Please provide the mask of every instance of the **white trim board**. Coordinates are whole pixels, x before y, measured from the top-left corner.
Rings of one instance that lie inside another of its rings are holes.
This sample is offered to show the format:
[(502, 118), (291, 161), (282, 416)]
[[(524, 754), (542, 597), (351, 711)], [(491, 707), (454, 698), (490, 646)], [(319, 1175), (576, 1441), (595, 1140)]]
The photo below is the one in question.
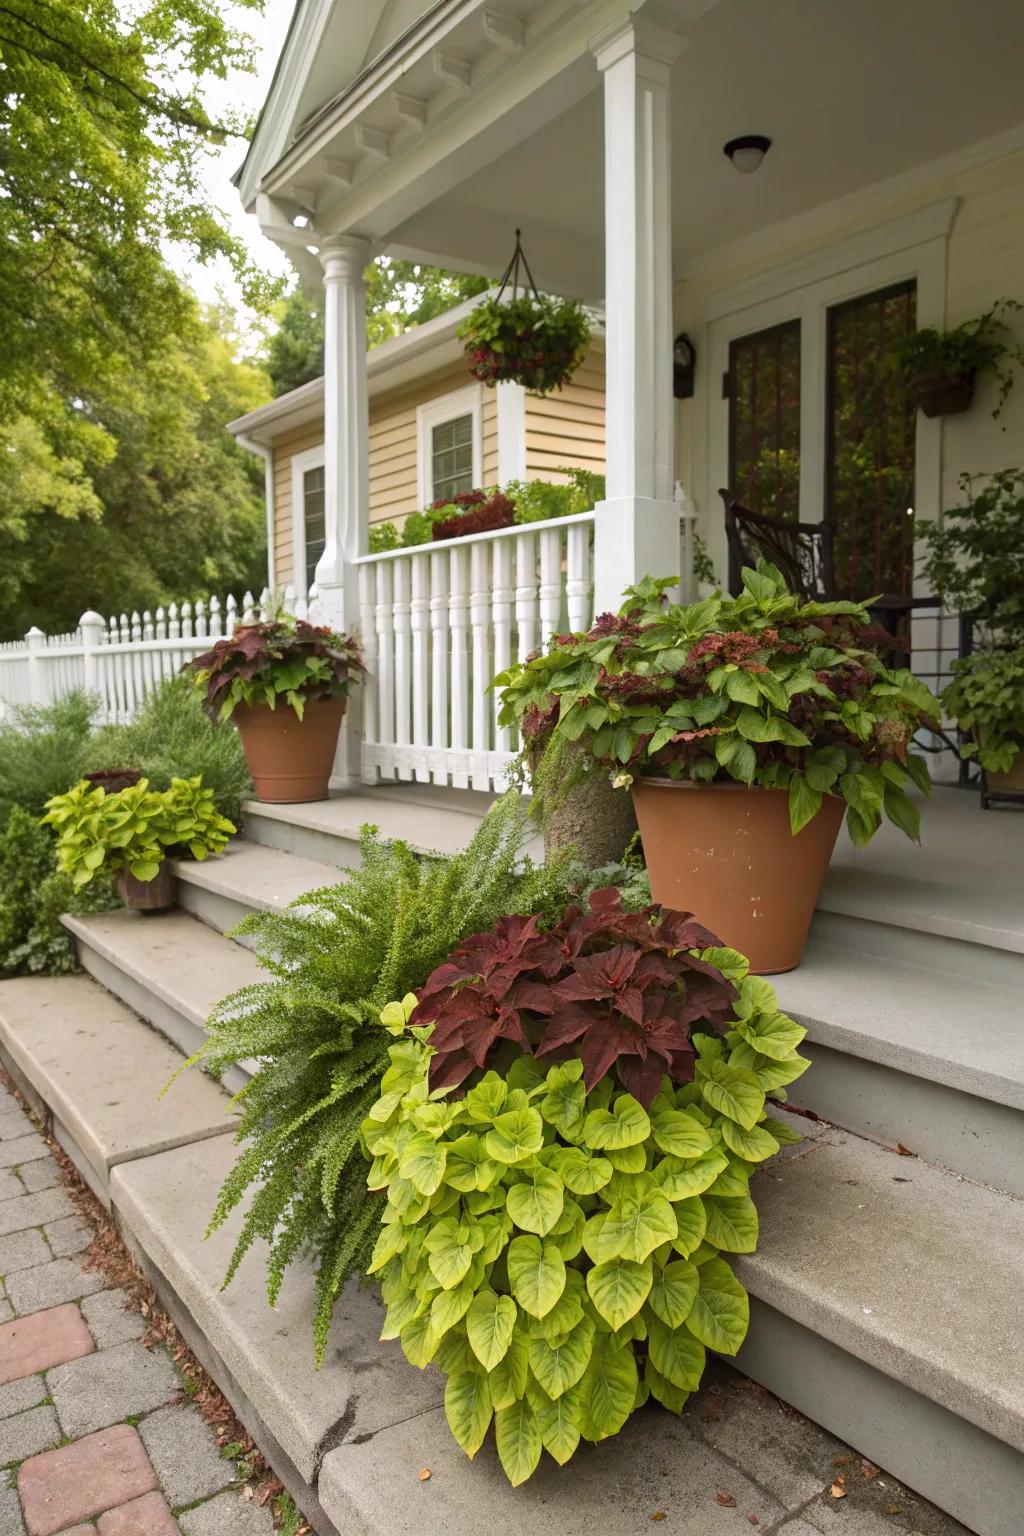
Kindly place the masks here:
[(304, 476), (308, 470), (325, 467), (325, 445), (322, 443), (292, 456), (290, 463), (291, 485), (293, 576), (292, 584), (297, 595), (305, 597), (307, 593), (305, 573), (306, 563)]
[(434, 499), (430, 473), (432, 456), (431, 434), (434, 427), (468, 414), (472, 417), (472, 475), (474, 488), (481, 486), (483, 480), (482, 384), (476, 383), (448, 393), (417, 407), (417, 488), (420, 508), (426, 508)]

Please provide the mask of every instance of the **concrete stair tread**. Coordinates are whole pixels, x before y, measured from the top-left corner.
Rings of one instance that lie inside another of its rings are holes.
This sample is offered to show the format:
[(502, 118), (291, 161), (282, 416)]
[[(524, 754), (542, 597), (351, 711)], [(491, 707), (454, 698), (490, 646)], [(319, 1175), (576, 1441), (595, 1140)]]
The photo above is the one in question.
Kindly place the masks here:
[[(845, 947), (816, 937), (813, 930), (803, 960), (797, 970), (771, 978), (782, 1007), (808, 1027), (812, 1042), (1024, 1111), (1024, 1024), (1019, 991)], [(790, 1093), (799, 1101), (799, 1082)]]
[(100, 986), (84, 975), (54, 977), (28, 977), (0, 982), (0, 1048), (18, 1074), (44, 1102), (76, 1146), (82, 1151), (101, 1186), (108, 1183), (111, 1167), (197, 1140), (220, 1137), (234, 1129), (227, 1096), (210, 1077), (195, 1071), (161, 1099), (161, 1090), (182, 1062), (177, 1051)]
[(173, 860), (174, 873), (178, 881), (221, 895), (252, 909), (265, 910), (280, 910), (307, 893), (338, 881), (339, 873), (337, 867), (257, 844), (242, 838), (231, 842), (222, 855), (202, 861)]
[(1024, 1450), (1024, 1376), (1020, 1371), (1020, 1301), (1024, 1280), (1024, 1202), (830, 1127), (816, 1127), (808, 1142), (759, 1171), (751, 1188), (761, 1217), (758, 1252), (736, 1260), (737, 1273), (754, 1296), (836, 1346), (957, 1414), (1019, 1451)]
[(383, 793), (346, 792), (329, 800), (287, 805), (251, 800), (244, 803), (243, 812), (250, 822), (257, 818), (302, 829), (306, 832), (354, 844), (358, 844), (361, 825), (369, 823), (377, 826), (384, 837), (405, 839), (417, 851), (453, 854), (463, 850), (475, 834), (486, 806), (477, 815), (468, 810), (443, 808), (436, 803), (397, 798), (391, 800)]
[(1024, 954), (1024, 903), (1021, 899), (1021, 865), (1024, 860), (1024, 817), (1015, 806), (983, 812), (976, 793), (938, 786), (929, 800), (921, 800), (922, 842), (918, 847), (886, 820), (868, 848), (856, 849), (842, 833), (817, 907), (824, 911)]
[(421, 1373), (408, 1366), (397, 1342), (378, 1342), (383, 1310), (375, 1293), (352, 1282), (339, 1300), (322, 1368), (315, 1368), (313, 1342), (314, 1274), (301, 1260), (289, 1267), (277, 1305), (271, 1311), (266, 1296), (266, 1247), (258, 1241), (225, 1291), (220, 1288), (242, 1219), (237, 1210), (226, 1225), (203, 1241), (219, 1189), (239, 1153), (233, 1143), (223, 1136), (118, 1167), (112, 1177), (112, 1197), (119, 1216), (151, 1264), (160, 1272), (301, 1476), (311, 1484), (325, 1450), (349, 1436), (367, 1436), (443, 1402), (443, 1381), (435, 1371)]
[(79, 916), (67, 915), (62, 920), (75, 937), (112, 966), (196, 1025), (202, 1027), (215, 1004), (235, 989), (266, 978), (266, 973), (253, 955), (187, 913), (177, 910), (148, 915), (123, 910)]

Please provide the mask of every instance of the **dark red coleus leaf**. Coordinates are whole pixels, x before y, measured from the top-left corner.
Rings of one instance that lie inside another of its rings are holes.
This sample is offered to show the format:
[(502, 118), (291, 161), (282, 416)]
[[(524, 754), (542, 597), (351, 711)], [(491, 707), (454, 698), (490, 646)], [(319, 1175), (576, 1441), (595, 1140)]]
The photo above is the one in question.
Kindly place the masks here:
[(414, 1026), (433, 1025), (430, 1088), (460, 1087), (475, 1070), (487, 1068), (502, 1041), (509, 1040), (547, 1062), (578, 1057), (584, 1062), (584, 1081), (589, 1089), (614, 1069), (623, 1085), (644, 1105), (650, 1105), (665, 1074), (682, 1083), (693, 1079), (692, 1028), (723, 1033), (731, 1017), (737, 990), (715, 967), (689, 951), (721, 942), (690, 915), (652, 905), (638, 912), (625, 912), (617, 889), (595, 891), (588, 908), (572, 905), (553, 929), (543, 933), (535, 916), (503, 917), (490, 932), (468, 936), (425, 983), (411, 1021)]

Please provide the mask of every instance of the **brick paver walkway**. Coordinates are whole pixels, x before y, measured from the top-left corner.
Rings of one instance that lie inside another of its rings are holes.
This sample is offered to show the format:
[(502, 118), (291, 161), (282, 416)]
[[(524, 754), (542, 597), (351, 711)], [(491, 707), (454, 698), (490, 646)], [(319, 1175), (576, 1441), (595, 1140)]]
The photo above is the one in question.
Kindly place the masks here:
[(0, 1089), (0, 1434), (0, 1536), (204, 1536), (270, 1536), (274, 1525), (269, 1509), (239, 1497), (235, 1463), (220, 1456), (214, 1436), (197, 1407), (182, 1397), (183, 1382), (165, 1349), (140, 1342), (146, 1325), (138, 1312), (125, 1309), (125, 1292), (107, 1288), (102, 1274), (84, 1269), (81, 1260), (94, 1235), (60, 1184), (58, 1166), (47, 1145), (10, 1093)]

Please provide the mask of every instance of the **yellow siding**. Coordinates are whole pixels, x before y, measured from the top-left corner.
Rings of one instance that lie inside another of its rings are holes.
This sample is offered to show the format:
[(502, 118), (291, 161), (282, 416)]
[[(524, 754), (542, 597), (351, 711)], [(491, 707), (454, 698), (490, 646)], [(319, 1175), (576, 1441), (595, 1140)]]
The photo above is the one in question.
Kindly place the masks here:
[(273, 446), (275, 581), (280, 587), (294, 580), (293, 557), (292, 458), (323, 443), (323, 424), (319, 422), (301, 427), (280, 438)]
[[(400, 526), (406, 515), (419, 509), (417, 461), (417, 408), (455, 390), (464, 388), (472, 382), (465, 366), (461, 362), (436, 373), (408, 388), (372, 397), (370, 402), (369, 455), (370, 477), (369, 524), (392, 520)], [(485, 480), (487, 472), (488, 403), (485, 392), (483, 415)], [(492, 421), (494, 408), (492, 398), (490, 407)]]
[(562, 467), (579, 467), (603, 474), (605, 466), (605, 360), (603, 352), (592, 349), (566, 388), (546, 396), (526, 395), (526, 465), (528, 477), (564, 483), (567, 477), (558, 471)]

